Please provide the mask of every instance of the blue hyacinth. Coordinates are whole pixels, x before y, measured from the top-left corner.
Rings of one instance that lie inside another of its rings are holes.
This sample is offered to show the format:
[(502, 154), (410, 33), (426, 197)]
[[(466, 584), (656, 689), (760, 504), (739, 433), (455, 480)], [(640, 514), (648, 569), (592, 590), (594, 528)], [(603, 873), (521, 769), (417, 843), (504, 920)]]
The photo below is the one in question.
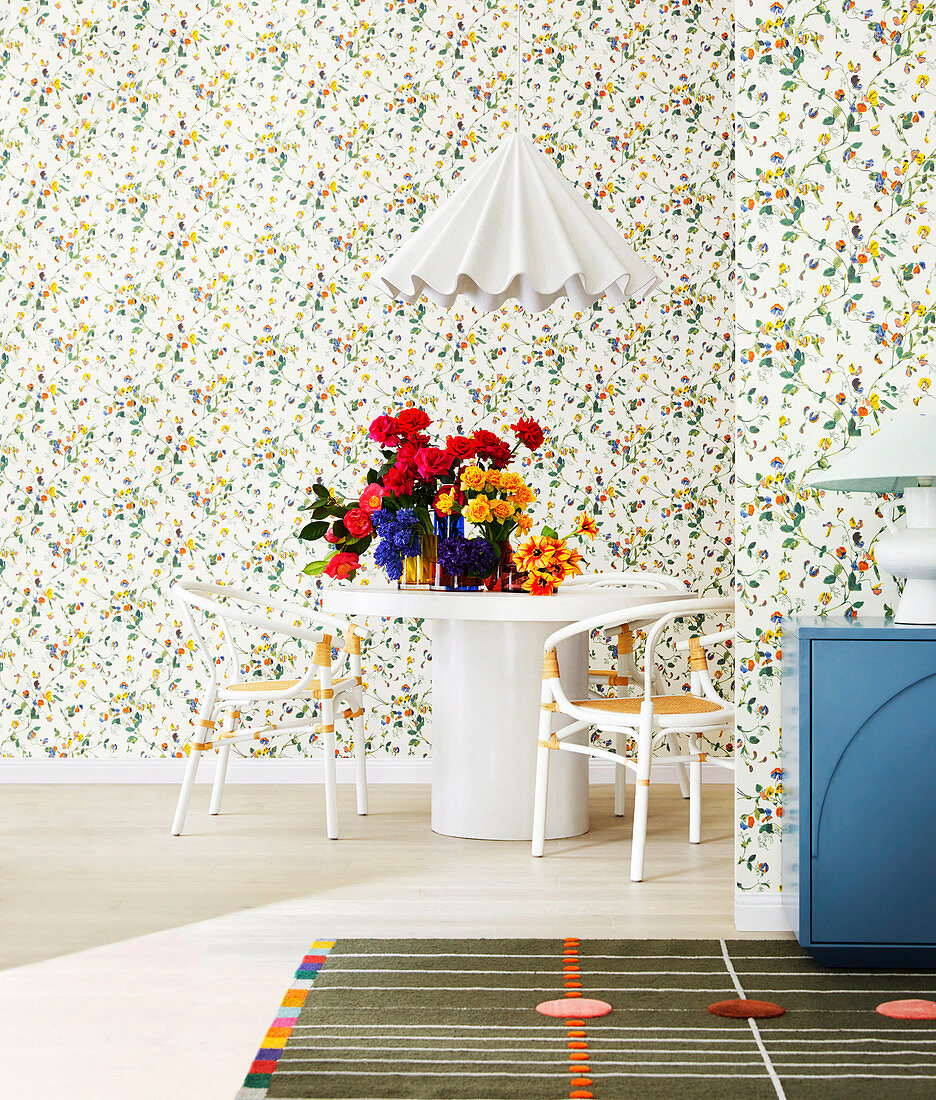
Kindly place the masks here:
[(403, 557), (417, 555), (420, 551), (420, 536), (421, 524), (414, 509), (401, 509), (394, 511), (381, 509), (371, 516), (374, 528), (379, 537), (379, 541), (375, 549), (375, 562), (386, 571), (390, 579), (399, 579), (403, 573)]

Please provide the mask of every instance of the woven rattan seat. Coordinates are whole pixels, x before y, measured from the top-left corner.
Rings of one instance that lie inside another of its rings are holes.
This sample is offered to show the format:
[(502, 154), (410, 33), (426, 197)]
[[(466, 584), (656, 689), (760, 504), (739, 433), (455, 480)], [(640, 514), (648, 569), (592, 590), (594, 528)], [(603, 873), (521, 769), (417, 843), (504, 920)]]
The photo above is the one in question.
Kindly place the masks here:
[[(655, 714), (664, 715), (680, 715), (704, 713), (722, 710), (722, 706), (714, 702), (689, 694), (652, 696)], [(572, 700), (573, 705), (579, 708), (616, 713), (639, 714), (643, 700), (638, 697), (622, 699), (602, 699)]]
[(223, 690), (238, 692), (266, 692), (287, 690), (296, 686), (300, 681), (296, 679), (284, 680), (270, 680), (258, 679), (252, 681), (234, 684), (225, 685)]

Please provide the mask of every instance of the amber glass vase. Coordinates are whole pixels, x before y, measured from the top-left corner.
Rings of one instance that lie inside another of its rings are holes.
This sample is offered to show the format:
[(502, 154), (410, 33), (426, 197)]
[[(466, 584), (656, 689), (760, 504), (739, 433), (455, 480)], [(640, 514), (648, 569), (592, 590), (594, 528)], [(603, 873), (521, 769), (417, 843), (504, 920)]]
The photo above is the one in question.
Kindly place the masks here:
[(416, 555), (407, 556), (403, 558), (403, 572), (398, 586), (403, 589), (414, 589), (427, 588), (435, 584), (437, 579), (437, 537), (433, 534), (420, 533), (420, 552)]

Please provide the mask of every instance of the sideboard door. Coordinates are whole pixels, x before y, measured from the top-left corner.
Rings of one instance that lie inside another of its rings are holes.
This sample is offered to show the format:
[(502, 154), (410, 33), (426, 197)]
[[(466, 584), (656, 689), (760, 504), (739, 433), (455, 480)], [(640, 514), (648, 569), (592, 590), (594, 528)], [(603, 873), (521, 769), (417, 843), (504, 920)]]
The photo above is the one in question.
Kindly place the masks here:
[(811, 940), (815, 943), (857, 943), (932, 944), (936, 926), (936, 641), (815, 640), (811, 648), (810, 818), (811, 874)]

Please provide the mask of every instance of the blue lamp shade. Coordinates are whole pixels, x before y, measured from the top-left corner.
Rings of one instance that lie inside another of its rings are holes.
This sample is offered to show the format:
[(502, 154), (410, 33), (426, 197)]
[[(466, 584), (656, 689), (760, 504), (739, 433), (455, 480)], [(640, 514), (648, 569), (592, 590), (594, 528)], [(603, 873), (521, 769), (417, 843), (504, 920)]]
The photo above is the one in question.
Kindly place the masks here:
[(883, 493), (896, 493), (921, 484), (936, 483), (936, 415), (907, 415), (893, 418), (876, 432), (826, 469), (819, 472), (808, 481), (811, 486), (820, 489)]

